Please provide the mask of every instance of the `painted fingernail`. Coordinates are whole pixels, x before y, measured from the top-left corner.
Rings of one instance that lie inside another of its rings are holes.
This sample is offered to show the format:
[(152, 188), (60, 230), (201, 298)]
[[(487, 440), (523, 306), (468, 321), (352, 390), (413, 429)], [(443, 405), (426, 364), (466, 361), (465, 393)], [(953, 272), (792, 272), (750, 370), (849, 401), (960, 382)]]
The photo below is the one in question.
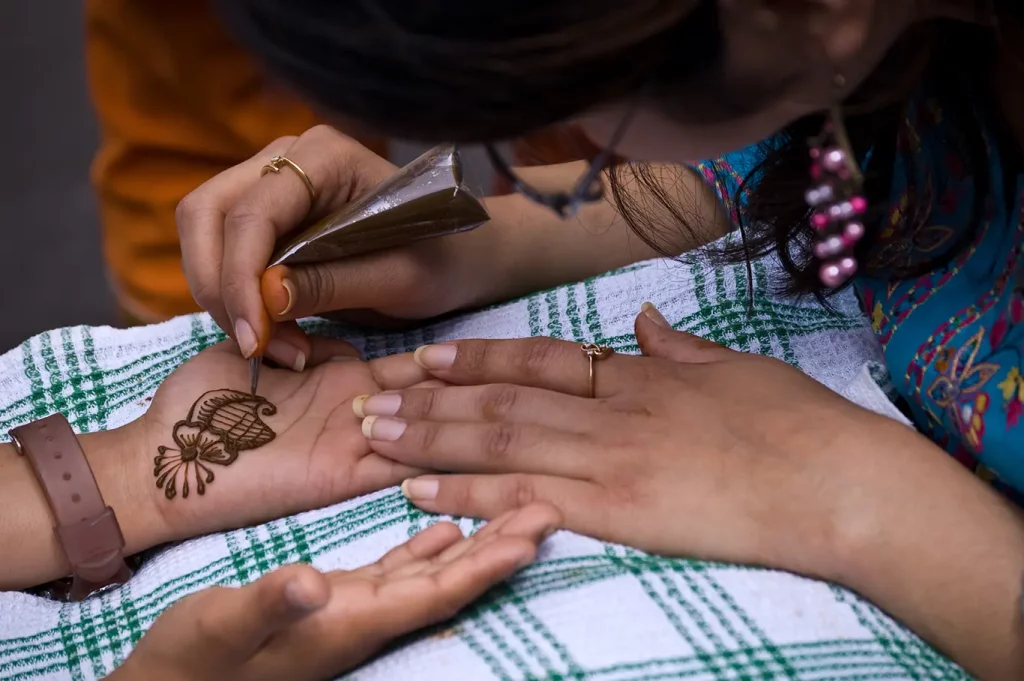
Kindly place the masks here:
[(413, 478), (405, 480), (402, 484), (401, 489), (404, 496), (413, 501), (431, 501), (436, 498), (439, 490), (439, 481), (435, 479), (425, 478)]
[(256, 351), (258, 344), (257, 338), (253, 329), (249, 323), (243, 319), (239, 318), (234, 324), (235, 339), (238, 344), (243, 357), (250, 358)]
[(395, 394), (377, 394), (377, 395), (357, 397), (353, 404), (353, 408), (356, 412), (356, 416), (365, 417), (369, 415), (380, 416), (393, 416), (397, 414), (402, 404), (402, 399), (401, 395)]
[(269, 342), (267, 346), (267, 355), (280, 364), (290, 367), (294, 372), (301, 372), (305, 367), (306, 361), (306, 357), (304, 353), (296, 347), (278, 339), (274, 339)]
[(364, 436), (368, 439), (388, 442), (398, 440), (406, 430), (407, 424), (401, 420), (371, 415), (366, 417), (362, 423), (361, 429)]
[(433, 345), (423, 346), (417, 349), (414, 354), (414, 360), (423, 367), (429, 370), (441, 370), (450, 368), (454, 363), (457, 352), (457, 347), (453, 345), (443, 345)]
[(282, 278), (281, 284), (287, 296), (286, 304), (284, 306), (278, 313), (278, 315), (283, 317), (289, 313), (294, 305), (295, 300), (296, 298), (294, 285), (286, 278)]
[(668, 321), (652, 303), (648, 302), (644, 302), (641, 307), (641, 311), (655, 324), (664, 328), (672, 328)]

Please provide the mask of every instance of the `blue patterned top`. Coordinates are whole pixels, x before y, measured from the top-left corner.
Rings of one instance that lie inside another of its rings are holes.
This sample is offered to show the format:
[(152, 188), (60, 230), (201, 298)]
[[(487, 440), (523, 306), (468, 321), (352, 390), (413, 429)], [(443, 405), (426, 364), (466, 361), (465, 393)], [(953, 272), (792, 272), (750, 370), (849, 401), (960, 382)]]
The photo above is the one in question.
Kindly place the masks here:
[[(1024, 498), (1024, 261), (1024, 226), (1021, 215), (1024, 175), (1005, 176), (992, 125), (986, 130), (990, 167), (990, 184), (983, 219), (974, 238), (945, 265), (919, 278), (901, 279), (884, 274), (931, 260), (954, 245), (973, 223), (974, 181), (964, 170), (966, 163), (947, 143), (956, 128), (936, 100), (922, 97), (908, 104), (898, 137), (890, 209), (869, 262), (860, 268), (872, 276), (859, 276), (854, 285), (876, 333), (896, 389), (919, 430), (967, 466), (1020, 503)], [(716, 191), (737, 224), (736, 192), (743, 177), (759, 164), (763, 151), (754, 147), (695, 165)]]

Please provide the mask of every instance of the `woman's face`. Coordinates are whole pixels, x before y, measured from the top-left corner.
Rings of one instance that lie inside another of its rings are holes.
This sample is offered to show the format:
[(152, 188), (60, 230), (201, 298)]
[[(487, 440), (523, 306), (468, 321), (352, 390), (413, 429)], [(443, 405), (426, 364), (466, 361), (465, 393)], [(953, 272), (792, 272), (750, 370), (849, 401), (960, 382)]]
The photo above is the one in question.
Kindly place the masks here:
[(783, 0), (752, 2), (720, 0), (725, 47), (720, 66), (689, 83), (671, 102), (610, 105), (583, 115), (576, 121), (595, 145), (606, 145), (633, 107), (632, 119), (614, 150), (617, 155), (634, 160), (684, 163), (719, 156), (771, 137), (796, 119), (827, 108), (853, 91), (877, 66), (889, 48), (913, 22), (938, 15), (938, 3), (933, 7), (919, 0)]

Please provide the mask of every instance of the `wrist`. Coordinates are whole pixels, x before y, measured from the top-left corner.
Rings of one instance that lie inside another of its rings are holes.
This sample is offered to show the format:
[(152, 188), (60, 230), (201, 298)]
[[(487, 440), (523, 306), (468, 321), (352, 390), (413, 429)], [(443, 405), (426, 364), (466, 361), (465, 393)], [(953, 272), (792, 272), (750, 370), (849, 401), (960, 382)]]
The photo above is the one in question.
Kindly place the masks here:
[(107, 506), (114, 510), (125, 541), (124, 555), (131, 555), (174, 539), (173, 533), (157, 501), (157, 488), (150, 483), (152, 459), (146, 454), (145, 417), (117, 429), (80, 435), (79, 440)]
[[(12, 444), (0, 445), (0, 497), (3, 501), (3, 511), (0, 515), (0, 554), (5, 558), (0, 563), (0, 590), (21, 590), (68, 576), (71, 570), (54, 530), (56, 519), (40, 483), (27, 458), (19, 454)], [(138, 483), (146, 479), (141, 473), (146, 462), (139, 438), (140, 428), (137, 423), (110, 431), (76, 436), (106, 506), (113, 509), (125, 541), (124, 554), (128, 555), (167, 541), (166, 526), (154, 505), (152, 495)]]
[(456, 255), (456, 265), (460, 271), (455, 288), (460, 291), (454, 309), (469, 309), (478, 308), (512, 299), (519, 293), (517, 283), (522, 277), (516, 270), (516, 264), (511, 256), (518, 251), (514, 243), (517, 237), (517, 224), (523, 221), (520, 209), (525, 198), (517, 195), (487, 197), (483, 202), (490, 216), (490, 220), (479, 228), (463, 235), (455, 235), (455, 239), (464, 239), (464, 245)]

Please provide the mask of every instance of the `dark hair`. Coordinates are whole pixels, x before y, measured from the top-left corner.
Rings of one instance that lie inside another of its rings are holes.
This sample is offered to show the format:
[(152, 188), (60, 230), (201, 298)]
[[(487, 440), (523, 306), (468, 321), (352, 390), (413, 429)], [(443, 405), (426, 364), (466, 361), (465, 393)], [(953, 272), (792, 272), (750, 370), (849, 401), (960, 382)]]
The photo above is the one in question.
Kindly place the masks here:
[[(439, 0), (224, 0), (221, 5), (227, 25), (282, 79), (319, 106), (397, 137), (430, 141), (474, 142), (510, 139), (559, 122), (599, 104), (634, 97), (652, 98), (671, 109), (673, 93), (693, 78), (707, 78), (718, 65), (722, 46), (716, 0), (494, 0), (478, 3), (446, 3)], [(865, 191), (878, 212), (864, 223), (873, 225), (859, 247), (860, 261), (867, 260), (889, 198), (897, 136), (908, 97), (917, 79), (938, 73), (935, 93), (959, 123), (959, 136), (949, 142), (975, 180), (975, 197), (984, 197), (989, 184), (987, 150), (973, 103), (963, 95), (991, 61), (993, 36), (962, 24), (936, 22), (908, 32), (891, 50), (883, 64), (849, 101), (847, 123), (853, 148), (860, 158), (871, 152)], [(808, 247), (808, 212), (803, 199), (808, 183), (806, 139), (820, 132), (823, 116), (809, 116), (790, 125), (764, 152), (764, 160), (743, 182), (748, 198), (740, 218), (745, 242), (720, 254), (731, 262), (777, 251), (790, 278), (782, 286), (791, 293), (823, 294)], [(667, 243), (666, 231), (694, 226), (690, 207), (676, 205), (644, 164), (617, 166), (611, 174), (613, 194), (622, 213), (638, 235), (655, 248)], [(974, 233), (968, 229), (958, 243), (918, 269), (929, 269), (954, 255)], [(649, 192), (640, 196), (622, 191), (630, 182), (640, 182)], [(975, 200), (974, 223), (979, 224), (984, 201)]]

